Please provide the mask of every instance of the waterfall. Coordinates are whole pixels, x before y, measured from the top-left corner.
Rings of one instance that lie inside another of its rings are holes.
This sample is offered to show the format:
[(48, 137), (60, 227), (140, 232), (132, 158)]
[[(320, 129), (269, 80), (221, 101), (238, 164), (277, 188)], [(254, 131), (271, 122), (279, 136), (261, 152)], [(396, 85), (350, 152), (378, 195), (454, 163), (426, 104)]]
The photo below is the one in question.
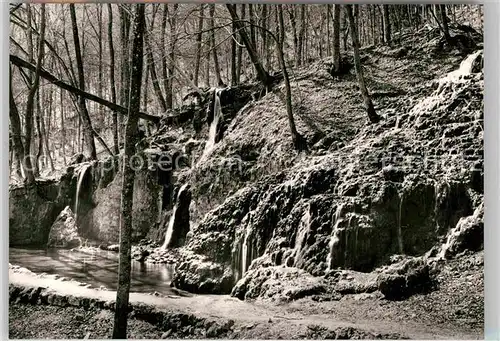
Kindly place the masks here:
[(440, 94), (441, 90), (445, 83), (452, 82), (456, 83), (460, 81), (464, 76), (471, 74), (473, 69), (474, 63), (478, 57), (482, 52), (482, 50), (479, 50), (474, 53), (470, 54), (466, 59), (462, 61), (458, 69), (449, 73), (444, 77), (439, 80), (439, 85), (436, 93)]
[(169, 220), (169, 222), (166, 233), (164, 242), (161, 248), (162, 250), (166, 250), (171, 240), (173, 234), (173, 230), (175, 222), (175, 218), (178, 204), (181, 193), (185, 190), (189, 183), (185, 183), (180, 189), (178, 193), (176, 202), (173, 209), (172, 214)]
[(87, 171), (90, 168), (91, 164), (87, 164), (82, 167), (78, 176), (77, 186), (75, 198), (74, 215), (75, 213), (75, 223), (77, 220), (78, 214), (79, 200), (80, 192), (84, 177)]
[(247, 244), (248, 244), (249, 231), (248, 226), (245, 232), (245, 235), (242, 247), (242, 251), (241, 268), (241, 276), (242, 278), (247, 269), (248, 248)]
[[(198, 162), (198, 163), (206, 157), (212, 150), (215, 144), (216, 144), (217, 130), (219, 123), (223, 117), (220, 99), (220, 94), (223, 89), (214, 89), (214, 96), (213, 119), (210, 126), (208, 138), (202, 155)], [(183, 184), (178, 193), (176, 202), (175, 202), (171, 217), (170, 217), (163, 245), (161, 247), (162, 250), (166, 250), (171, 241), (173, 235), (176, 218), (177, 209), (178, 209), (179, 198), (181, 194), (186, 188), (190, 184), (187, 182)]]
[(215, 89), (214, 94), (214, 100), (213, 119), (210, 126), (209, 131), (209, 135), (205, 147), (202, 157), (203, 158), (209, 153), (210, 153), (216, 143), (217, 130), (219, 123), (223, 117), (221, 105), (220, 100), (220, 92), (224, 89)]
[(474, 53), (469, 55), (466, 59), (461, 62), (460, 66), (458, 71), (462, 74), (470, 74), (472, 71), (473, 66), (475, 61), (479, 55), (480, 54), (482, 53), (482, 50), (479, 50)]
[(294, 256), (295, 266), (297, 265), (302, 245), (306, 236), (310, 226), (310, 222), (311, 218), (309, 209), (307, 209), (301, 220), (297, 234), (295, 242), (294, 252)]
[(399, 199), (398, 215), (397, 222), (397, 230), (398, 246), (398, 250), (400, 254), (403, 254), (403, 240), (401, 228), (401, 215), (403, 199), (403, 197), (402, 195)]
[(341, 217), (342, 211), (345, 205), (346, 204), (342, 203), (337, 206), (336, 212), (334, 218), (334, 225), (332, 231), (332, 235), (329, 244), (329, 251), (327, 255), (327, 266), (328, 270), (331, 270), (332, 259), (335, 251), (336, 246), (337, 246), (340, 241), (340, 240), (338, 236), (338, 226), (341, 221), (342, 221)]

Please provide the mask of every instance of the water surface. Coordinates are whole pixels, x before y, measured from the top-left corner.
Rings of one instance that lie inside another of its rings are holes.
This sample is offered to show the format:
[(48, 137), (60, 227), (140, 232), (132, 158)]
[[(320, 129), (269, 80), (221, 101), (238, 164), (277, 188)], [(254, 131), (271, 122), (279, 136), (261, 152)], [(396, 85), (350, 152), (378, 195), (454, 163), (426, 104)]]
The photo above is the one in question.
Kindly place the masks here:
[[(18, 265), (24, 267), (37, 274), (45, 273), (58, 275), (89, 284), (96, 288), (103, 286), (110, 290), (116, 290), (118, 279), (118, 253), (100, 250), (70, 250), (54, 249), (42, 250), (15, 248), (9, 248), (9, 264)], [(173, 266), (165, 264), (149, 264), (132, 261), (131, 282), (131, 292), (151, 293), (155, 291), (164, 294), (173, 294), (170, 284), (173, 272)]]

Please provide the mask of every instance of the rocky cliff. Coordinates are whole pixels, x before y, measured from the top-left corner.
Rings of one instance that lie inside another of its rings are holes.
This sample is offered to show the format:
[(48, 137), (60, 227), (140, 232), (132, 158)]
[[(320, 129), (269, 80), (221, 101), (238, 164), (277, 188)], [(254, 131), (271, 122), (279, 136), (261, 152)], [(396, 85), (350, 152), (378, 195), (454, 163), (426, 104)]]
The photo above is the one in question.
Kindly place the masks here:
[[(217, 143), (207, 160), (201, 160), (191, 172), (198, 181), (191, 182), (199, 220), (193, 226), (177, 267), (173, 285), (195, 292), (208, 293), (232, 293), (239, 297), (255, 297), (250, 291), (272, 279), (302, 277), (305, 282), (304, 292), (317, 292), (321, 286), (314, 278), (322, 278), (344, 269), (365, 273), (376, 271), (394, 262), (394, 254), (417, 258), (424, 267), (408, 266), (396, 286), (414, 287), (410, 276), (413, 270), (416, 277), (431, 281), (426, 271), (429, 260), (441, 255), (453, 256), (465, 250), (479, 250), (482, 246), (483, 161), (483, 92), (482, 53), (480, 48), (461, 54), (455, 51), (438, 54), (430, 41), (424, 48), (408, 42), (403, 53), (386, 47), (371, 47), (363, 50), (363, 62), (377, 111), (385, 118), (378, 124), (368, 124), (353, 73), (333, 78), (328, 72), (329, 60), (319, 61), (310, 67), (295, 71), (293, 86), (295, 112), (299, 132), (305, 135), (309, 143), (309, 152), (298, 154), (292, 149), (280, 87), (242, 108), (230, 123), (221, 141)], [(287, 274), (283, 267), (304, 270)], [(386, 285), (382, 276), (375, 288)]]

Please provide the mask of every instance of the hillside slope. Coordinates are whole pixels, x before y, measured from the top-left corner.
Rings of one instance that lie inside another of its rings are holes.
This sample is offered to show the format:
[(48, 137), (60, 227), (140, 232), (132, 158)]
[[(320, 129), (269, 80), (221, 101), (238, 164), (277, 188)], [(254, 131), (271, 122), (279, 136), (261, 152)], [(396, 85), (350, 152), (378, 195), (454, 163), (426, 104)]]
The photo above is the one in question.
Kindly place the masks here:
[[(199, 162), (191, 172), (192, 178), (206, 182), (193, 182), (193, 217), (204, 217), (194, 222), (176, 269), (173, 285), (193, 292), (206, 293), (230, 293), (242, 299), (294, 300), (313, 295), (329, 300), (338, 295), (381, 292), (386, 299), (403, 299), (415, 294), (438, 291), (446, 285), (438, 281), (448, 258), (482, 249), (483, 185), (482, 181), (483, 139), (483, 92), (482, 53), (479, 48), (467, 56), (456, 52), (437, 53), (432, 39), (422, 48), (423, 37), (418, 36), (401, 48), (371, 47), (363, 50), (362, 60), (377, 111), (385, 118), (378, 124), (368, 125), (353, 73), (334, 78), (328, 73), (329, 60), (319, 61), (310, 67), (294, 71), (294, 106), (298, 130), (308, 138), (309, 153), (296, 154), (292, 147), (279, 87), (259, 100), (251, 102), (238, 112), (208, 158)], [(464, 308), (473, 316), (482, 306), (482, 269), (480, 264), (473, 272), (474, 284), (468, 297), (474, 304)], [(453, 292), (442, 290), (444, 296), (450, 298)]]

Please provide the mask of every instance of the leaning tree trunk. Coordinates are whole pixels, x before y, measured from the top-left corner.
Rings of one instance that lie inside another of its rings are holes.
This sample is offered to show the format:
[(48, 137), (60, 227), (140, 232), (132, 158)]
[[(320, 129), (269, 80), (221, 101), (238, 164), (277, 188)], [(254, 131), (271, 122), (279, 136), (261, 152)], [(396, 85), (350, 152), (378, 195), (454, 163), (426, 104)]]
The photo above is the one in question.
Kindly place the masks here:
[[(88, 156), (92, 160), (97, 159), (96, 147), (95, 146), (93, 130), (88, 110), (87, 109), (85, 97), (79, 95), (79, 106), (85, 140)], [(83, 60), (80, 47), (80, 43), (76, 15), (75, 6), (73, 3), (69, 5), (70, 7), (70, 12), (72, 23), (73, 36), (74, 42), (77, 66), (78, 78), (79, 86), (80, 90), (85, 91), (85, 84), (84, 75)]]
[[(150, 36), (154, 28), (154, 21), (155, 17), (153, 13), (153, 17), (151, 23), (151, 31), (146, 33), (144, 38), (146, 47), (146, 52), (148, 67), (152, 82), (155, 95), (156, 95), (157, 100), (160, 105), (161, 109), (164, 113), (172, 107), (167, 106), (166, 98), (163, 95), (156, 70), (156, 66), (153, 54), (153, 52), (150, 40)], [(169, 89), (164, 89), (167, 91)]]
[(367, 112), (370, 122), (375, 123), (380, 122), (380, 116), (375, 112), (374, 106), (367, 89), (365, 82), (362, 68), (360, 60), (359, 49), (359, 44), (356, 26), (355, 25), (352, 9), (352, 5), (344, 5), (346, 14), (349, 22), (351, 34), (351, 39), (353, 44), (354, 58), (354, 62), (358, 81), (361, 94), (363, 98), (365, 108)]
[(230, 4), (225, 4), (232, 18), (233, 22), (235, 22), (237, 29), (250, 57), (250, 59), (255, 68), (257, 75), (258, 79), (263, 83), (265, 87), (269, 89), (271, 87), (272, 79), (264, 68), (256, 51), (255, 45), (253, 45), (242, 22), (239, 18), (234, 5)]
[(290, 83), (283, 52), (283, 46), (285, 38), (284, 22), (283, 17), (282, 5), (280, 3), (278, 6), (279, 32), (279, 36), (276, 46), (278, 60), (282, 69), (284, 79), (286, 96), (286, 107), (289, 125), (292, 137), (292, 141), (295, 149), (298, 150), (303, 150), (306, 146), (304, 138), (297, 131), (293, 115), (291, 90)]
[(135, 147), (137, 139), (138, 121), (138, 114), (140, 107), (143, 63), (143, 46), (145, 23), (145, 4), (137, 4), (134, 22), (133, 35), (134, 39), (133, 44), (129, 112), (126, 123), (123, 168), (122, 197), (122, 204), (121, 213), (122, 213), (120, 237), (118, 287), (117, 291), (113, 333), (113, 339), (127, 339), (127, 317), (128, 313), (131, 272), (131, 251), (132, 217), (133, 187), (135, 172), (130, 162), (135, 153)]

